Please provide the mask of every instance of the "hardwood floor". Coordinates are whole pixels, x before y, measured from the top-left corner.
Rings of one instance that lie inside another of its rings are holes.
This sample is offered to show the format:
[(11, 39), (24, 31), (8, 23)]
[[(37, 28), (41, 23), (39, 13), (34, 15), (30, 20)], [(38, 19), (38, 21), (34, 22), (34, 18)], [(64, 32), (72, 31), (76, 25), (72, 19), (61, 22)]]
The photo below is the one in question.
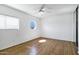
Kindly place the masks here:
[[(32, 41), (26, 42), (24, 43), (10, 48), (6, 49), (0, 51), (0, 55), (76, 55), (77, 53), (76, 54), (76, 49), (74, 48), (76, 48), (74, 43), (72, 42), (59, 40), (53, 39), (41, 38), (37, 38), (39, 39), (30, 40)], [(38, 41), (43, 39), (47, 41), (45, 42), (43, 42), (39, 43)]]

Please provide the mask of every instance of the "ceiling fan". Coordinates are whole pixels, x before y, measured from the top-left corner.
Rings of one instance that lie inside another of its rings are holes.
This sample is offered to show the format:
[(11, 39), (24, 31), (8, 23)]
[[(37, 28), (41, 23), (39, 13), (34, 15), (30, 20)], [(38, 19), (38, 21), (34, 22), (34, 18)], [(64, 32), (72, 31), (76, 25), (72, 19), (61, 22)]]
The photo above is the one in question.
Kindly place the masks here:
[(45, 12), (45, 4), (43, 4), (40, 9), (39, 12)]
[(45, 6), (47, 5), (43, 4), (40, 9), (39, 12), (39, 13), (43, 13), (41, 14), (45, 13), (43, 12), (50, 13), (52, 12), (52, 8), (49, 8)]

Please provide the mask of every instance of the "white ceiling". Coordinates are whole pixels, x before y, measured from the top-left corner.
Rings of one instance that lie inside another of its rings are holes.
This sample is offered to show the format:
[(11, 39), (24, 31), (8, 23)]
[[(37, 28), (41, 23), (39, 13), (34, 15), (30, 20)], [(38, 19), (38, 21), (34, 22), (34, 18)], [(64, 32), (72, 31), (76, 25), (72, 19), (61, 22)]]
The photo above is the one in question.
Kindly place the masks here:
[[(36, 17), (43, 18), (41, 17), (45, 17), (49, 15), (54, 15), (61, 14), (65, 13), (74, 12), (77, 6), (76, 4), (7, 4), (9, 6), (20, 10), (27, 13)], [(44, 5), (44, 12), (42, 12), (40, 13), (39, 11), (43, 5)]]

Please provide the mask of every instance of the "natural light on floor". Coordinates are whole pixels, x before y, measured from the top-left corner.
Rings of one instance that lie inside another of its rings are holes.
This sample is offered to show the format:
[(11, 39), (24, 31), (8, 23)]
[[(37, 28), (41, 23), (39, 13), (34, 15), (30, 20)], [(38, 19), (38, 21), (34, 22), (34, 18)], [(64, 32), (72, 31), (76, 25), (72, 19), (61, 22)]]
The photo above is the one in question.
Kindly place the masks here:
[(38, 41), (39, 43), (43, 43), (47, 41), (44, 39)]

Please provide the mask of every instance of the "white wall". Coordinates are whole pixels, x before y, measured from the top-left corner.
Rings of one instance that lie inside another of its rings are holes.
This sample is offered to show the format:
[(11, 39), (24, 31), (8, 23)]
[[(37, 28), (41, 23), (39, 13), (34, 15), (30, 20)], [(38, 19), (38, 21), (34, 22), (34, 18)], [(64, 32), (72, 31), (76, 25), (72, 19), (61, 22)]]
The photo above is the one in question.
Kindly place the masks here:
[[(39, 28), (39, 24), (38, 26), (39, 23), (39, 19), (27, 14), (21, 13), (23, 12), (18, 11), (15, 9), (13, 9), (3, 5), (0, 5), (0, 14), (2, 14), (16, 17), (20, 19), (20, 29), (18, 30), (1, 30), (0, 28), (0, 50), (6, 48), (19, 44), (25, 42), (36, 38), (40, 36), (39, 33), (40, 33)], [(38, 25), (37, 29), (35, 30), (30, 29), (29, 25), (27, 24), (29, 24), (31, 20), (34, 20), (32, 19), (36, 20), (37, 24), (38, 22), (37, 27)]]
[(43, 17), (45, 18), (41, 19), (42, 30), (40, 31), (42, 31), (41, 34), (42, 32), (41, 36), (44, 37), (50, 38), (54, 39), (52, 38), (63, 40), (70, 41), (74, 41), (73, 36), (73, 26), (75, 22), (74, 23), (73, 17), (73, 13), (66, 13), (68, 14), (64, 13), (66, 14), (53, 15), (47, 16), (49, 17)]
[(76, 9), (73, 13), (73, 41), (76, 42)]

